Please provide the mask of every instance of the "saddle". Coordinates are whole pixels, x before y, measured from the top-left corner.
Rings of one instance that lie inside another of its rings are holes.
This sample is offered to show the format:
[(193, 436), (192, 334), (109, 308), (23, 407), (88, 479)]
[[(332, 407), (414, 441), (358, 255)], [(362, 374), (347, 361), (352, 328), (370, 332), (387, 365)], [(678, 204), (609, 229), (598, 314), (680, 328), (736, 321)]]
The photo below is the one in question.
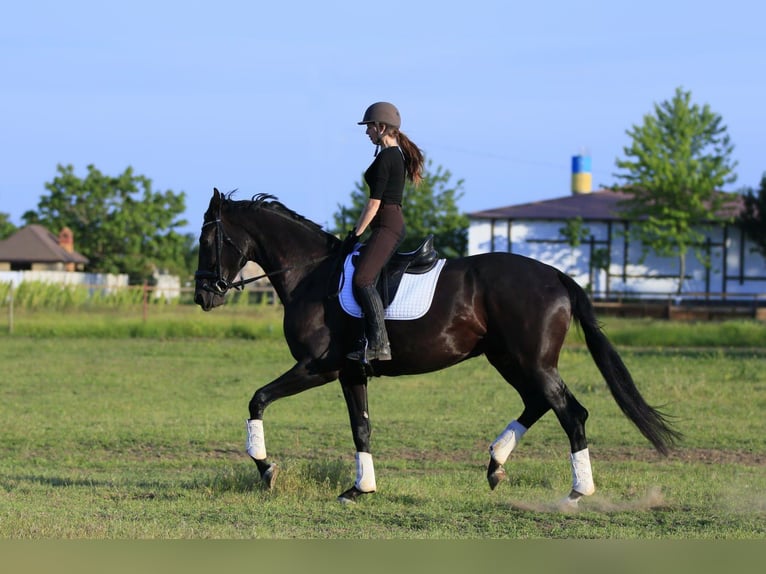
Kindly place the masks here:
[[(438, 261), (438, 254), (433, 244), (434, 236), (430, 233), (417, 249), (407, 252), (396, 252), (382, 269), (377, 282), (376, 287), (381, 297), (385, 309), (393, 301), (404, 274), (423, 274), (433, 269)], [(362, 245), (359, 249), (359, 254), (363, 253), (366, 245)], [(355, 255), (351, 260), (355, 264), (359, 255)]]

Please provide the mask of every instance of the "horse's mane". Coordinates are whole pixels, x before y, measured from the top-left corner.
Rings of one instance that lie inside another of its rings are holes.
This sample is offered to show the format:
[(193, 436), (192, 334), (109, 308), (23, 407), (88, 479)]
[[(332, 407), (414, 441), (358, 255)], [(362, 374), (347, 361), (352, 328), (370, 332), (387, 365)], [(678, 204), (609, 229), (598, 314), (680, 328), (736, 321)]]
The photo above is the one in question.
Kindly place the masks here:
[[(235, 202), (240, 204), (246, 209), (250, 209), (254, 210), (263, 209), (273, 212), (302, 225), (307, 228), (316, 233), (336, 239), (333, 235), (329, 233), (318, 224), (292, 210), (280, 202), (276, 196), (266, 193), (258, 193), (249, 200), (240, 200)], [(232, 196), (238, 190), (234, 190), (225, 196), (226, 200), (234, 203)]]

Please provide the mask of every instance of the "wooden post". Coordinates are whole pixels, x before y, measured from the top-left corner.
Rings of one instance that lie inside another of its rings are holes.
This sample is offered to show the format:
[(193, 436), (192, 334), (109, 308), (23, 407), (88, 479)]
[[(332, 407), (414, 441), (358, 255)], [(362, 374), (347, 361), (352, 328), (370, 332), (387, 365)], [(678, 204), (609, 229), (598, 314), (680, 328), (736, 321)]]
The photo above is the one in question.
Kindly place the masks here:
[(13, 295), (14, 286), (12, 282), (11, 282), (9, 290), (9, 296), (8, 294), (9, 304), (9, 313), (8, 317), (9, 323), (9, 334), (13, 335), (14, 329), (14, 293)]
[(143, 286), (143, 320), (144, 324), (147, 320), (148, 306), (148, 282), (144, 279)]

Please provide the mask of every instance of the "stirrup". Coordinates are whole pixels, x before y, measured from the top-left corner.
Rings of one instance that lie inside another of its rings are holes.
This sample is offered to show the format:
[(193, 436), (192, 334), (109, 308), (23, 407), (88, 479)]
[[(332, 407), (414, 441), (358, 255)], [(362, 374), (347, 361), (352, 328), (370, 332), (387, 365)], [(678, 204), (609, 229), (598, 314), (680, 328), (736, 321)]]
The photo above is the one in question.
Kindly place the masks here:
[(367, 355), (368, 343), (366, 338), (361, 338), (358, 342), (357, 348), (346, 355), (347, 358), (353, 361), (367, 363)]
[(346, 355), (348, 359), (366, 364), (373, 360), (387, 361), (392, 359), (390, 345), (385, 345), (381, 347), (370, 347), (366, 338), (359, 341), (359, 347)]
[(368, 359), (371, 360), (387, 361), (392, 359), (390, 345), (386, 345), (379, 348), (373, 348), (369, 350), (368, 355)]

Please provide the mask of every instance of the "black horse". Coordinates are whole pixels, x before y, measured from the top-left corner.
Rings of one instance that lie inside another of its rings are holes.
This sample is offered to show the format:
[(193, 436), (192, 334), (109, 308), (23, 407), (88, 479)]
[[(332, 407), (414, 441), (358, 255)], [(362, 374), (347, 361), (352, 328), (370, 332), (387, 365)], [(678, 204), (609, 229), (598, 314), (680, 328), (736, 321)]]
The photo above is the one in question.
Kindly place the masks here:
[[(369, 365), (376, 376), (395, 376), (435, 371), (482, 354), (519, 393), (525, 408), (517, 420), (512, 420), (491, 445), (487, 476), (491, 489), (506, 476), (503, 465), (523, 434), (550, 409), (555, 413), (570, 442), (573, 487), (565, 501), (575, 505), (580, 497), (594, 492), (585, 427), (588, 412), (568, 390), (557, 370), (559, 355), (572, 319), (579, 321), (589, 350), (619, 407), (659, 452), (665, 454), (679, 436), (662, 414), (644, 401), (619, 355), (601, 331), (586, 293), (568, 276), (554, 268), (530, 258), (507, 253), (491, 253), (447, 260), (441, 271), (430, 308), (424, 317), (409, 321), (387, 321), (394, 360)], [(270, 488), (276, 477), (277, 466), (267, 460), (263, 424), (264, 411), (272, 402), (339, 379), (346, 400), (356, 452), (357, 478), (353, 486), (338, 497), (344, 503), (376, 490), (370, 443), (367, 390), (367, 371), (345, 357), (359, 334), (359, 320), (343, 311), (336, 296), (341, 241), (266, 194), (248, 201), (234, 200), (215, 190), (202, 224), (195, 301), (205, 312), (224, 303), (226, 291), (243, 283), (235, 278), (248, 260), (258, 263), (268, 275), (284, 307), (284, 335), (296, 364), (281, 376), (257, 390), (250, 401), (247, 425), (247, 451), (256, 463), (262, 478)]]

